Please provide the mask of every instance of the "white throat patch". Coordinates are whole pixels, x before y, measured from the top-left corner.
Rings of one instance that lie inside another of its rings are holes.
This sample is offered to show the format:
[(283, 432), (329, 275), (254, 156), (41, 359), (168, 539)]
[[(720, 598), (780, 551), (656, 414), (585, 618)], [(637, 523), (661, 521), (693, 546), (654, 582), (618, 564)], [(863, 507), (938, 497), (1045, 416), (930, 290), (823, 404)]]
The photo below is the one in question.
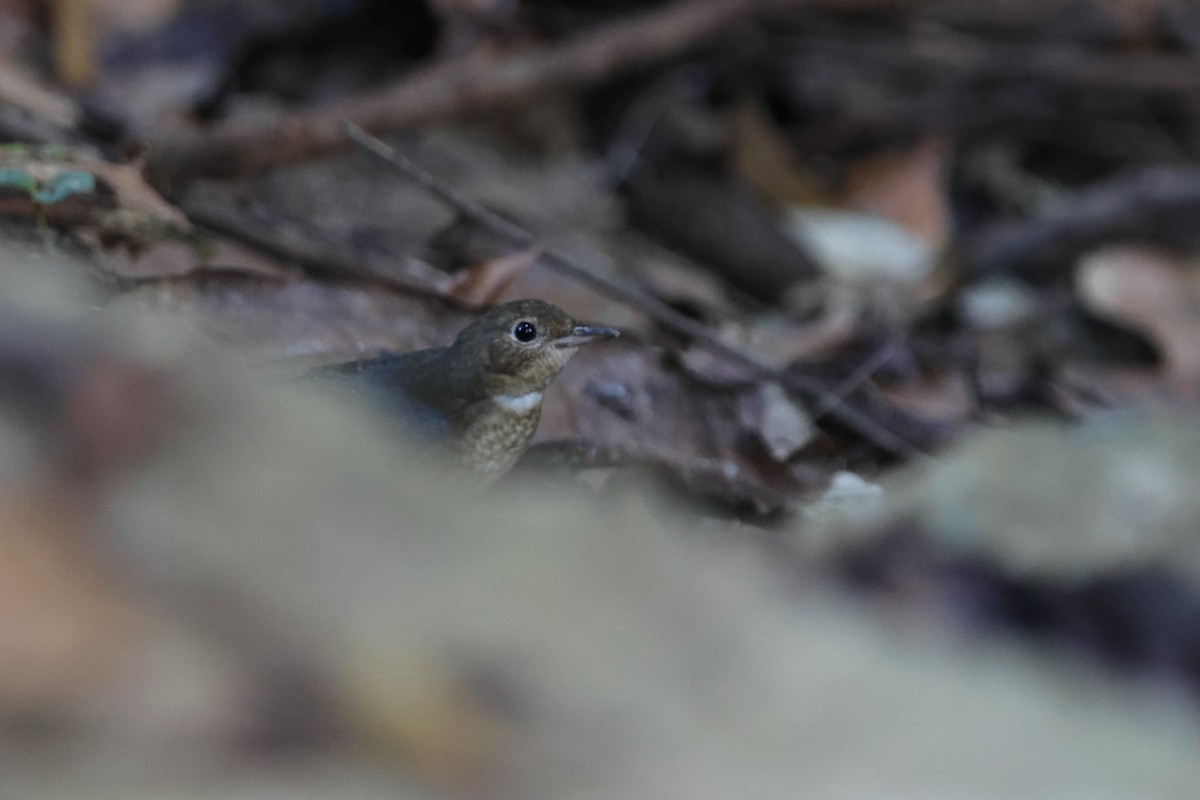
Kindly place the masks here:
[(494, 401), (503, 408), (508, 411), (519, 414), (525, 414), (530, 412), (538, 406), (542, 398), (542, 393), (535, 391), (520, 396), (504, 395), (500, 395), (494, 398)]

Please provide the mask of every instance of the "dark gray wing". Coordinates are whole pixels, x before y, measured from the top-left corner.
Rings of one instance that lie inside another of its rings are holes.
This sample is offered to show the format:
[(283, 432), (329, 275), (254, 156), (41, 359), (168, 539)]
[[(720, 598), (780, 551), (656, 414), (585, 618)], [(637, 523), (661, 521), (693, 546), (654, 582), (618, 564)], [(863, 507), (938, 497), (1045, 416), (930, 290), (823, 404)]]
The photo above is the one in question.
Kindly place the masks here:
[(402, 354), (388, 354), (365, 360), (324, 367), (309, 373), (313, 377), (334, 381), (378, 403), (385, 412), (416, 436), (426, 441), (440, 441), (450, 433), (450, 419), (475, 399), (463, 380), (447, 369), (446, 349), (439, 348)]

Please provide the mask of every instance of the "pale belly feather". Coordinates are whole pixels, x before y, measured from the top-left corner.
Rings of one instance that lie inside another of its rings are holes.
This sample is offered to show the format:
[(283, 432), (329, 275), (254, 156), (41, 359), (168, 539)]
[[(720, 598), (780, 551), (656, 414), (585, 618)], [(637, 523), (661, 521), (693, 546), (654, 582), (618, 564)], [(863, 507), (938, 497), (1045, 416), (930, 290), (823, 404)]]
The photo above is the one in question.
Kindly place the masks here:
[(463, 466), (473, 472), (493, 478), (499, 477), (513, 467), (534, 435), (540, 418), (540, 406), (517, 412), (493, 406), (470, 421), (458, 437), (459, 456)]

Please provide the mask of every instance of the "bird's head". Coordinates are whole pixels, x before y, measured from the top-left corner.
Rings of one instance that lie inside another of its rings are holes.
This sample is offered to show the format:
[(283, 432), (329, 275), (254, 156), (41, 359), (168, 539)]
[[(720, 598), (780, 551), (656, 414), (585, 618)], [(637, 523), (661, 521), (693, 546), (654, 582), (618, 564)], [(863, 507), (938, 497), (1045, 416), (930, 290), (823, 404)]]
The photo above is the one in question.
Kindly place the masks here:
[(490, 392), (514, 397), (544, 390), (581, 345), (594, 341), (616, 337), (619, 333), (615, 329), (582, 325), (556, 305), (540, 300), (519, 300), (500, 305), (488, 311), (460, 333), (452, 346), (462, 357), (479, 365), (487, 379)]

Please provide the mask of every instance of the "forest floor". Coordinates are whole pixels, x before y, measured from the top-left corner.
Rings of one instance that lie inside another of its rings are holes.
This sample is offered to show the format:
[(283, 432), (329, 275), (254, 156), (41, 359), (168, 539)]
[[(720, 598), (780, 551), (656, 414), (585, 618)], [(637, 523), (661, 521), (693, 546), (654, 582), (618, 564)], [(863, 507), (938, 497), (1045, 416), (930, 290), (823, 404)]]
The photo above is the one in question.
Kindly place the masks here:
[[(0, 631), (0, 786), (27, 796), (174, 796), (789, 797), (1029, 796), (1194, 797), (1200, 629), (1200, 9), (1189, 1), (699, 0), (594, 3), (587, 0), (58, 0), (0, 0), (0, 487)], [(447, 344), (482, 307), (537, 296), (623, 336), (580, 352), (549, 390), (535, 443), (516, 470), (483, 494), (456, 486), (389, 438), (367, 411), (308, 394), (290, 378), (316, 366)]]

